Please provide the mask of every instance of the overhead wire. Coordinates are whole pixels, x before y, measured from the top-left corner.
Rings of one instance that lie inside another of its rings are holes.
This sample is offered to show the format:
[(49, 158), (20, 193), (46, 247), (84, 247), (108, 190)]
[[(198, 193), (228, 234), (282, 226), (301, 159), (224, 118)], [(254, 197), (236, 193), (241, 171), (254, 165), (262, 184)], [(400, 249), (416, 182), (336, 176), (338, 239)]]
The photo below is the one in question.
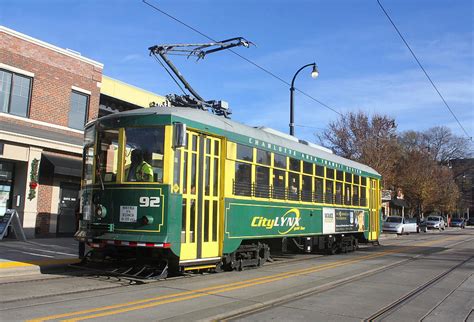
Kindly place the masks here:
[(460, 127), (466, 136), (471, 140), (473, 139), (464, 128), (459, 120), (441, 93), (438, 89), (425, 69), (421, 63), (400, 31), (392, 19), (379, 0), (376, 1), (380, 7), (402, 40), (414, 58), (418, 65), (421, 69), (439, 96)]
[[(145, 0), (142, 0), (142, 2), (159, 12), (182, 25), (188, 28), (211, 41), (216, 42), (218, 41), (207, 35), (195, 28), (175, 17), (163, 10)], [(288, 86), (291, 86), (291, 84), (285, 80), (269, 70), (242, 55), (231, 49), (227, 49), (232, 53), (264, 72)], [(343, 115), (340, 112), (321, 101), (317, 99), (309, 94), (297, 88), (295, 88), (298, 92), (309, 98), (324, 107), (328, 109), (341, 116)]]

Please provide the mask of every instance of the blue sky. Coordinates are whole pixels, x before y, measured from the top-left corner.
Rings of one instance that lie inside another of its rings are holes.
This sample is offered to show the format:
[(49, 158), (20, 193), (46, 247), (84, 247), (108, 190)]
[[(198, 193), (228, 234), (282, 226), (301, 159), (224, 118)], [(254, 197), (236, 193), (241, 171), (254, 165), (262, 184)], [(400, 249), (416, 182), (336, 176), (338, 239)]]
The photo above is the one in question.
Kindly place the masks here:
[[(449, 126), (457, 135), (462, 135), (462, 131), (441, 101), (374, 0), (304, 1), (170, 1), (148, 0), (155, 5), (216, 39), (225, 39), (240, 35), (255, 43), (256, 47), (234, 49), (289, 82), (295, 72), (303, 64), (317, 62), (321, 75), (315, 80), (310, 77), (310, 69), (299, 73), (295, 86), (343, 113), (349, 111), (362, 111), (385, 114), (396, 118), (399, 130), (422, 130), (439, 125)], [(1, 0), (0, 24), (61, 47), (75, 50), (104, 64), (104, 74), (159, 94), (178, 93), (178, 89), (158, 63), (148, 56), (147, 48), (153, 44), (208, 42), (203, 37), (148, 7), (139, 0), (105, 1), (51, 1)], [(473, 0), (381, 0), (384, 6), (401, 31), (469, 134), (474, 137)], [(228, 101), (234, 113), (232, 119), (251, 125), (264, 125), (288, 132), (289, 90), (287, 86), (229, 52), (220, 52), (208, 56), (202, 61), (177, 57), (174, 62), (196, 90), (206, 99), (220, 99)], [(296, 136), (312, 141), (330, 121), (336, 120), (338, 115), (297, 92), (295, 99)]]

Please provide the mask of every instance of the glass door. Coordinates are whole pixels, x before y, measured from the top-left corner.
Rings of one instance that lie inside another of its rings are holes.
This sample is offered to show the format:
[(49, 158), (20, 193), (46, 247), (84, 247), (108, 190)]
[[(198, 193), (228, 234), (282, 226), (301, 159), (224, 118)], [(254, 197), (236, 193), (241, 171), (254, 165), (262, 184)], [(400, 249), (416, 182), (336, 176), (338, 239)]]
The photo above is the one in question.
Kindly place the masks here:
[(185, 260), (218, 257), (219, 253), (220, 219), (219, 213), (220, 191), (220, 165), (219, 158), (221, 151), (221, 139), (215, 138), (194, 132), (188, 131), (187, 147), (175, 150), (173, 188), (175, 192), (181, 192), (183, 197), (182, 212), (181, 247), (180, 259)]
[(0, 216), (3, 216), (5, 214), (6, 210), (12, 208), (12, 203), (13, 181), (13, 176), (14, 164), (9, 162), (0, 162)]
[(369, 218), (369, 224), (370, 229), (369, 234), (369, 240), (377, 240), (378, 238), (380, 228), (379, 227), (380, 223), (379, 222), (379, 212), (380, 204), (378, 190), (378, 181), (374, 179), (369, 179), (369, 213), (370, 211)]

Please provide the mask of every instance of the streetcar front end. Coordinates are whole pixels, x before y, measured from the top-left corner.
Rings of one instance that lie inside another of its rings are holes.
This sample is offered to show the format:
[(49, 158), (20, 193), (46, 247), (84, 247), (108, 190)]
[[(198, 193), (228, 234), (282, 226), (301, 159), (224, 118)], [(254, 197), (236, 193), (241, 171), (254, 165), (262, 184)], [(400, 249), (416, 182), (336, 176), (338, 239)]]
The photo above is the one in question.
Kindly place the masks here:
[(173, 127), (155, 118), (156, 124), (138, 124), (134, 118), (129, 125), (126, 118), (115, 117), (97, 121), (86, 128), (83, 158), (83, 173), (81, 207), (82, 217), (76, 239), (85, 242), (92, 248), (104, 250), (117, 254), (143, 253), (149, 256), (168, 254), (172, 251), (179, 255), (180, 236), (172, 233), (179, 230), (179, 223), (172, 219), (174, 212), (180, 212), (180, 204), (179, 195), (173, 194), (167, 179), (168, 164), (171, 162), (166, 152), (172, 146)]

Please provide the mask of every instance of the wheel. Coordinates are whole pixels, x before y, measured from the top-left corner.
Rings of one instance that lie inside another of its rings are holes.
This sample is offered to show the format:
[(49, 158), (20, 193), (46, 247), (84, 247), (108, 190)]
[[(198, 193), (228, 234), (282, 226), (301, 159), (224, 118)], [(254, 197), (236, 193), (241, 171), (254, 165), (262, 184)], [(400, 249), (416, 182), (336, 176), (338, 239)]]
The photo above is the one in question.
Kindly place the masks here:
[(358, 239), (354, 239), (353, 241), (353, 245), (351, 246), (353, 246), (352, 250), (355, 251), (358, 249)]
[(328, 247), (327, 252), (329, 255), (333, 255), (336, 254), (337, 248), (336, 243), (332, 243), (330, 247)]

